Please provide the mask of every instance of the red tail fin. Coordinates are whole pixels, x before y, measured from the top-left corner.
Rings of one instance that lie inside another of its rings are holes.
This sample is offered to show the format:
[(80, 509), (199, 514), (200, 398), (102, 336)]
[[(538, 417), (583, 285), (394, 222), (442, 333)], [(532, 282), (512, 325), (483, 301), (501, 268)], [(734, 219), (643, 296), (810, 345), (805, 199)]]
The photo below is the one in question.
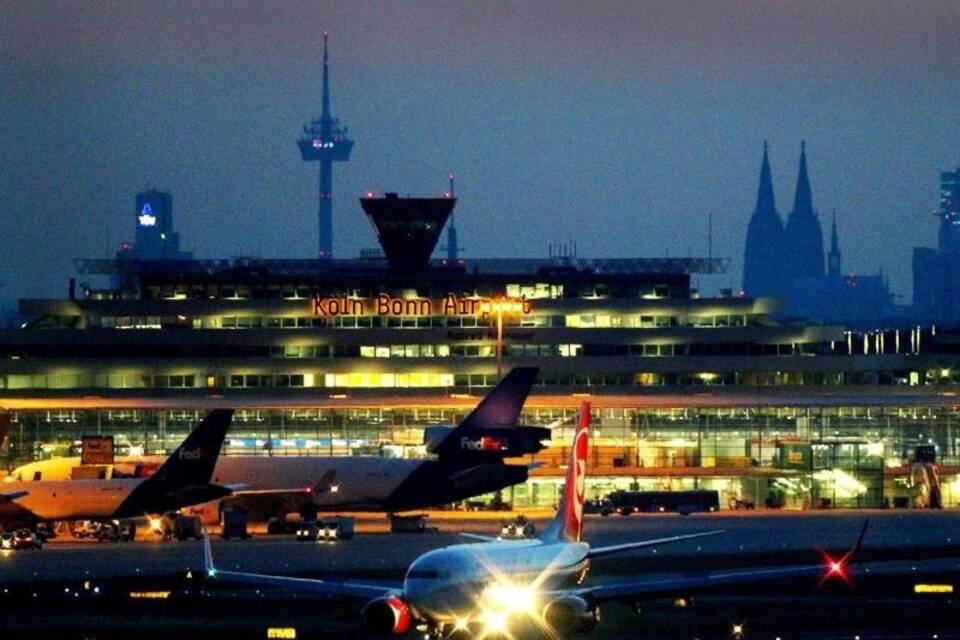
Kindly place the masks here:
[(591, 407), (589, 402), (583, 402), (580, 409), (579, 420), (571, 448), (565, 483), (557, 514), (552, 522), (540, 538), (546, 541), (581, 541), (583, 518), (583, 506), (585, 495), (585, 484)]

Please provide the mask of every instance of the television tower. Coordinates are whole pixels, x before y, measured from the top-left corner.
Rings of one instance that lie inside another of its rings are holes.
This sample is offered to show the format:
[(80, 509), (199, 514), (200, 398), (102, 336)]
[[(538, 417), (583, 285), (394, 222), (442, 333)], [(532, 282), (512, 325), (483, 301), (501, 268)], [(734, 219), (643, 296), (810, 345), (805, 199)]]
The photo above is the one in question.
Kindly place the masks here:
[(327, 259), (332, 257), (333, 244), (332, 231), (332, 163), (348, 161), (354, 142), (347, 137), (347, 127), (341, 127), (340, 122), (331, 116), (330, 101), (327, 32), (324, 33), (322, 96), (322, 111), (319, 119), (315, 119), (303, 127), (304, 136), (297, 140), (302, 159), (307, 162), (318, 161), (319, 165), (318, 258)]

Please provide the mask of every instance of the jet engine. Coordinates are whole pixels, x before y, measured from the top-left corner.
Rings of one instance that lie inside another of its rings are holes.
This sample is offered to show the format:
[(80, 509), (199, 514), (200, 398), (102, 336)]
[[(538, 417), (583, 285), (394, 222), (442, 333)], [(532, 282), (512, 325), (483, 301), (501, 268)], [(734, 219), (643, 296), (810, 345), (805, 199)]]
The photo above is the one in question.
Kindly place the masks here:
[(363, 627), (372, 634), (383, 636), (403, 636), (410, 630), (412, 623), (412, 614), (408, 605), (398, 597), (392, 595), (387, 597), (373, 600), (366, 604), (361, 613)]
[(571, 595), (558, 598), (548, 603), (544, 609), (543, 614), (544, 623), (551, 629), (562, 637), (570, 633), (585, 633), (593, 629), (600, 620), (600, 612), (598, 607), (590, 605), (587, 601), (580, 597)]

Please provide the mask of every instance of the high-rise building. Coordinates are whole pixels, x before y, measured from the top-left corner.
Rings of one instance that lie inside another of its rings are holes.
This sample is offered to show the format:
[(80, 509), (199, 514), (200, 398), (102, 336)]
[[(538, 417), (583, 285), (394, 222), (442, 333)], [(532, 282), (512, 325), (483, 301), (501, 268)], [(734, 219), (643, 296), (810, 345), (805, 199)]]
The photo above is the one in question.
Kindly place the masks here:
[(940, 219), (937, 249), (918, 247), (914, 249), (913, 264), (914, 306), (918, 319), (940, 322), (954, 323), (960, 320), (960, 167), (955, 171), (942, 172), (940, 178), (940, 200), (937, 214)]
[(781, 270), (783, 255), (784, 231), (781, 219), (776, 209), (767, 145), (765, 141), (756, 206), (748, 226), (744, 256), (743, 289), (748, 296), (771, 295), (781, 295), (783, 291), (783, 274)]
[(325, 31), (324, 39), (322, 94), (322, 109), (320, 118), (303, 127), (304, 136), (297, 141), (303, 160), (308, 162), (319, 161), (318, 257), (323, 259), (333, 257), (332, 199), (332, 163), (348, 161), (354, 142), (347, 137), (347, 127), (341, 127), (340, 122), (331, 116), (327, 35)]
[(165, 192), (149, 189), (137, 194), (135, 200), (135, 236), (133, 244), (124, 243), (116, 256), (120, 258), (146, 260), (172, 260), (191, 259), (193, 254), (179, 250), (179, 233), (174, 230), (172, 194)]

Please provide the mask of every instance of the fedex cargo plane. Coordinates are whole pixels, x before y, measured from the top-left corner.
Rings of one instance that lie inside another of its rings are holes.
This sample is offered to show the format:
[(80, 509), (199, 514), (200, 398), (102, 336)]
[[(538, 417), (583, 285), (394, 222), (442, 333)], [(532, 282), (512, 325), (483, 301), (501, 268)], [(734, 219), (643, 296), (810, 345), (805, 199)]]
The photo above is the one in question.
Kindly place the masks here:
[(88, 519), (118, 519), (154, 515), (228, 495), (231, 490), (210, 483), (213, 470), (233, 414), (231, 409), (212, 410), (175, 451), (162, 463), (154, 474), (147, 478), (10, 482), (0, 483), (0, 526), (6, 529), (32, 526), (40, 522)]
[[(404, 459), (356, 456), (342, 457), (310, 456), (221, 456), (214, 469), (212, 482), (237, 487), (227, 501), (247, 510), (253, 519), (299, 511), (306, 514), (312, 511), (357, 511), (398, 512), (441, 505), (496, 491), (527, 480), (528, 465), (504, 463), (504, 459), (535, 453), (543, 449), (551, 433), (549, 428), (517, 425), (519, 417), (538, 370), (534, 368), (515, 368), (458, 424), (427, 427), (423, 440), (430, 459)], [(43, 479), (68, 479), (78, 459), (71, 458), (33, 463), (16, 469), (10, 477), (27, 480), (38, 475)], [(219, 499), (190, 509), (208, 523), (217, 521), (224, 503)], [(145, 466), (150, 457), (127, 461), (129, 467)], [(116, 466), (122, 466), (124, 460), (118, 459)]]

